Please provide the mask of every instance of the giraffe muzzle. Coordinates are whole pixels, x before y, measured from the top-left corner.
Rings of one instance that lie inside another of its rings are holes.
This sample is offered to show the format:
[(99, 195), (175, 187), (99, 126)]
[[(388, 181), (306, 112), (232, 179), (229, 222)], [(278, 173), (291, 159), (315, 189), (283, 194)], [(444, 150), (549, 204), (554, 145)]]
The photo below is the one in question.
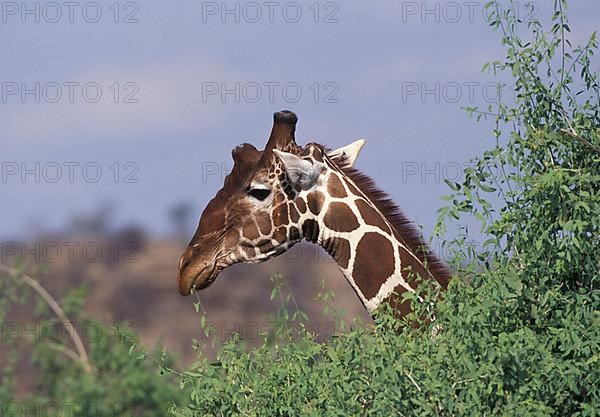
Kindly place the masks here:
[(194, 261), (194, 255), (190, 248), (188, 248), (181, 258), (179, 263), (178, 272), (179, 293), (184, 296), (190, 295), (193, 289), (202, 290), (210, 286), (215, 281), (218, 274), (220, 272), (215, 263), (211, 261), (205, 262)]

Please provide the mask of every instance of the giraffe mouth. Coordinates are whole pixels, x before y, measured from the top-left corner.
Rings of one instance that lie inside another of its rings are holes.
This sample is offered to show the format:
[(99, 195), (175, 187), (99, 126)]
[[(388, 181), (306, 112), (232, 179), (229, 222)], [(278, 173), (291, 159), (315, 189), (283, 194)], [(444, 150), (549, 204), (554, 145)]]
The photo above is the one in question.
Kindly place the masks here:
[(214, 283), (222, 268), (219, 268), (214, 264), (208, 266), (196, 273), (186, 276), (182, 274), (179, 281), (180, 293), (185, 296), (190, 295), (195, 290), (199, 291), (207, 288)]

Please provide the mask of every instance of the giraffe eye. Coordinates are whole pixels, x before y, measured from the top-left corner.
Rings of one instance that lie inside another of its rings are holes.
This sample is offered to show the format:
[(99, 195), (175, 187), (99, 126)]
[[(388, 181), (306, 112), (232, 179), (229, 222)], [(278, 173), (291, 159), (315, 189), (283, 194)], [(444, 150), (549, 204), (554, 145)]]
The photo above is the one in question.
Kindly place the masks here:
[(264, 200), (270, 195), (271, 191), (271, 190), (263, 188), (249, 188), (247, 192), (247, 194), (256, 199), (260, 201)]

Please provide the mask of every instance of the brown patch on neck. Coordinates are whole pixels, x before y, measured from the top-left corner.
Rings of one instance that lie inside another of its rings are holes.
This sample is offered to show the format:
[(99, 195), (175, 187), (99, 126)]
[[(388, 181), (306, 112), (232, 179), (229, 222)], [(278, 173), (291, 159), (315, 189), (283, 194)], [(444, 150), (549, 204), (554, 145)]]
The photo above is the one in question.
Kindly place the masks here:
[[(385, 300), (391, 306), (395, 316), (398, 318), (400, 318), (409, 314), (411, 310), (411, 304), (410, 300), (404, 299), (404, 294), (407, 290), (400, 285), (395, 288), (393, 293)], [(412, 327), (417, 327), (416, 325)]]
[(403, 247), (399, 246), (398, 250), (401, 263), (402, 275), (405, 280), (412, 288), (416, 288), (418, 285), (418, 281), (421, 281), (425, 279), (429, 279), (431, 275), (429, 271), (424, 267), (422, 263), (417, 261), (417, 259)]
[(353, 181), (360, 190), (376, 207), (392, 226), (397, 235), (427, 268), (433, 277), (440, 283), (443, 288), (446, 288), (451, 275), (447, 265), (431, 252), (427, 246), (418, 230), (410, 220), (404, 215), (396, 204), (390, 199), (388, 195), (377, 187), (371, 178), (348, 165), (345, 157), (337, 157), (332, 160), (351, 181), (349, 185), (352, 192), (358, 191), (352, 185)]
[(289, 240), (293, 242), (300, 240), (301, 237), (300, 232), (298, 228), (294, 226), (291, 226), (289, 230)]
[(294, 224), (297, 223), (300, 217), (298, 212), (294, 204), (294, 203), (291, 202), (288, 204), (290, 219)]
[(327, 239), (323, 242), (323, 247), (336, 261), (340, 267), (344, 269), (348, 268), (350, 257), (351, 256), (350, 249), (350, 244), (347, 239), (335, 237)]
[(325, 197), (320, 191), (316, 190), (309, 193), (307, 197), (308, 202), (308, 206), (312, 214), (317, 215), (319, 214), (321, 210), (324, 203)]
[(278, 227), (273, 234), (273, 239), (282, 244), (283, 243), (287, 240), (287, 229), (284, 227)]
[(338, 202), (333, 202), (328, 207), (323, 220), (326, 227), (333, 231), (340, 232), (350, 232), (357, 229), (360, 225), (355, 215), (347, 204)]
[(305, 201), (301, 198), (299, 197), (294, 200), (298, 209), (301, 214), (304, 214), (306, 211), (307, 207)]
[(302, 227), (303, 237), (309, 241), (314, 242), (312, 243), (317, 243), (320, 232), (319, 225), (316, 221), (311, 219), (308, 219), (303, 222)]
[(333, 174), (329, 177), (327, 188), (329, 195), (335, 198), (343, 198), (347, 197), (346, 191), (341, 181), (337, 175)]
[(352, 275), (357, 285), (361, 290), (365, 298), (368, 300), (374, 297), (378, 292), (383, 284), (394, 272), (395, 267), (394, 250), (391, 241), (377, 233), (369, 232), (363, 236), (357, 246)]

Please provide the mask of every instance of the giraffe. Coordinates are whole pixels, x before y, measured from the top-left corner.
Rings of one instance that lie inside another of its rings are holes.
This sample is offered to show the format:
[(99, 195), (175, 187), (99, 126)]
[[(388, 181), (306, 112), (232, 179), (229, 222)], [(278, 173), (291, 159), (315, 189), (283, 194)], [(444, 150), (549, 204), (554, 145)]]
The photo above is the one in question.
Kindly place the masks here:
[(411, 306), (400, 296), (407, 291), (413, 292), (421, 280), (434, 279), (445, 290), (450, 276), (448, 268), (426, 248), (417, 230), (386, 195), (376, 187), (371, 179), (352, 167), (365, 142), (361, 139), (337, 150), (330, 150), (317, 143), (310, 143), (303, 147), (296, 144), (295, 137), (297, 117), (292, 111), (275, 112), (273, 127), (265, 149), (260, 151), (246, 142), (232, 150), (234, 165), (223, 186), (202, 213), (197, 230), (179, 262), (178, 279), (180, 294), (185, 295), (210, 287), (222, 270), (235, 263), (259, 263), (278, 256), (303, 239), (322, 246), (334, 259), (366, 309), (372, 314), (383, 301), (389, 302), (399, 315), (407, 314)]

